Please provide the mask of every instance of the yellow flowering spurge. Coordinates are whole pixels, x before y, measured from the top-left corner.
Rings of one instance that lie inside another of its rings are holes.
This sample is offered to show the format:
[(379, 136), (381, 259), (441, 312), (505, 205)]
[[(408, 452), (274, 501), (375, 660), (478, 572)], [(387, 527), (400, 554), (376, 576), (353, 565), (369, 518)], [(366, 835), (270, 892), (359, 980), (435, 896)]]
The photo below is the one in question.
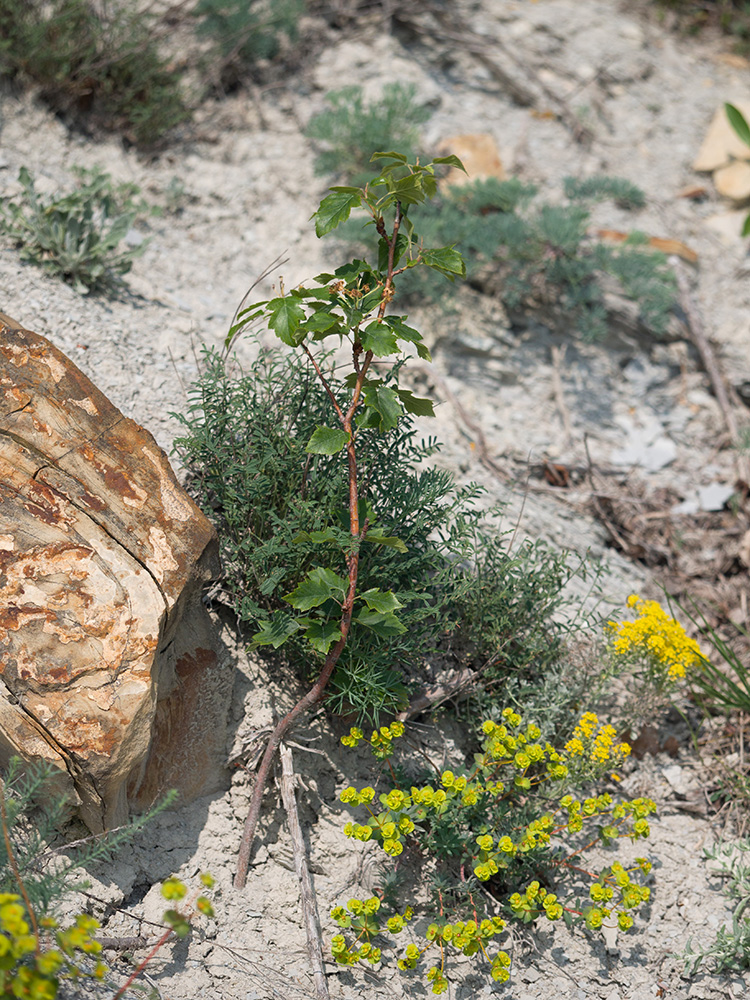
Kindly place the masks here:
[[(191, 921), (197, 912), (209, 918), (215, 915), (211, 901), (198, 890), (192, 894), (187, 904), (180, 908), (174, 907), (164, 912), (163, 920), (177, 937), (182, 938), (186, 937), (191, 931)], [(164, 899), (178, 903), (185, 899), (188, 892), (187, 886), (180, 880), (173, 876), (164, 881), (161, 887), (161, 893)], [(201, 884), (209, 890), (214, 887), (215, 881), (209, 873), (205, 872), (200, 875)]]
[[(644, 798), (616, 802), (608, 792), (579, 799), (568, 790), (578, 781), (587, 784), (610, 773), (629, 753), (629, 745), (617, 742), (615, 729), (588, 712), (581, 716), (569, 740), (559, 749), (541, 738), (541, 730), (533, 723), (524, 725), (521, 715), (506, 707), (499, 721), (487, 720), (482, 725), (483, 741), (470, 771), (443, 769), (433, 781), (378, 793), (373, 786), (343, 788), (339, 800), (365, 812), (361, 822), (347, 821), (343, 830), (350, 838), (374, 842), (387, 854), (396, 859), (409, 845), (427, 855), (436, 874), (458, 874), (473, 919), (449, 923), (441, 910), (440, 921), (429, 925), (424, 942), (409, 944), (398, 966), (403, 970), (417, 968), (426, 952), (440, 951), (440, 961), (426, 972), (433, 993), (446, 990), (445, 961), (452, 948), (488, 959), (493, 977), (501, 982), (509, 977), (510, 960), (504, 950), (491, 957), (487, 948), (491, 938), (501, 934), (506, 924), (500, 916), (490, 915), (482, 920), (478, 909), (487, 895), (476, 892), (481, 882), (501, 901), (503, 887), (515, 882), (530, 863), (546, 876), (547, 886), (536, 880), (507, 899), (507, 914), (526, 923), (537, 919), (583, 921), (591, 927), (615, 920), (624, 931), (633, 925), (632, 913), (648, 899), (649, 891), (636, 880), (646, 876), (651, 866), (642, 858), (628, 871), (617, 863), (598, 872), (587, 872), (579, 857), (596, 843), (612, 846), (623, 836), (636, 840), (649, 837), (648, 817), (657, 810), (654, 802)], [(383, 925), (375, 917), (380, 901), (369, 900), (375, 911), (365, 914), (362, 901), (352, 900), (331, 914), (343, 930), (357, 932), (352, 943), (344, 932), (333, 940), (334, 955), (341, 964), (378, 960), (381, 952), (371, 946), (374, 935), (402, 932), (409, 917), (395, 914)], [(375, 756), (382, 759), (382, 746), (403, 734), (403, 727), (395, 723), (367, 739)], [(353, 729), (343, 742), (354, 747), (365, 739), (360, 730)]]
[(85, 914), (79, 915), (71, 926), (62, 929), (53, 918), (46, 917), (37, 923), (30, 915), (22, 896), (11, 893), (0, 893), (0, 997), (27, 997), (31, 1000), (55, 1000), (61, 980), (77, 981), (83, 978), (102, 979), (108, 970), (102, 962), (95, 962), (92, 969), (81, 970), (79, 956), (97, 956), (103, 948), (93, 935), (100, 925), (95, 919)]
[(632, 663), (639, 662), (643, 665), (650, 680), (661, 690), (671, 687), (704, 660), (701, 651), (697, 643), (686, 634), (681, 624), (667, 614), (658, 602), (642, 599), (634, 593), (627, 600), (628, 607), (636, 612), (636, 621), (619, 623), (612, 621), (607, 625), (612, 653), (615, 657)]
[(597, 715), (591, 712), (586, 712), (580, 718), (572, 737), (564, 746), (568, 768), (575, 773), (576, 778), (586, 778), (593, 772), (594, 776), (610, 770), (614, 767), (619, 767), (631, 752), (628, 744), (617, 739), (617, 732), (612, 725), (600, 723)]

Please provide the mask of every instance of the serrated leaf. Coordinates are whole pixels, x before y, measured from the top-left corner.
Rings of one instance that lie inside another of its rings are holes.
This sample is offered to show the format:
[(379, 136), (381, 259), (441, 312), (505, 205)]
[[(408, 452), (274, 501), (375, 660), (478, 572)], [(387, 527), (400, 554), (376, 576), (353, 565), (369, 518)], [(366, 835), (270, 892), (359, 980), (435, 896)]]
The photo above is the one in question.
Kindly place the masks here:
[(331, 598), (341, 600), (348, 586), (347, 581), (329, 569), (318, 567), (311, 571), (296, 589), (282, 598), (298, 610), (307, 611), (314, 607), (318, 607)]
[(725, 111), (731, 126), (738, 136), (746, 145), (750, 146), (750, 127), (741, 111), (733, 105), (729, 103), (724, 103)]
[(454, 275), (465, 276), (466, 268), (462, 255), (453, 247), (444, 247), (431, 250), (422, 250), (421, 255), (422, 261), (428, 266), (452, 278)]
[(340, 429), (331, 428), (324, 426), (318, 426), (312, 435), (306, 447), (306, 452), (313, 454), (333, 455), (341, 451), (349, 443), (349, 435), (344, 431)]
[(361, 608), (353, 621), (366, 627), (382, 638), (388, 638), (406, 632), (406, 627), (392, 614), (385, 614), (366, 608)]
[(391, 182), (389, 189), (399, 202), (405, 205), (414, 204), (422, 204), (425, 200), (425, 194), (422, 177), (418, 175), (410, 175)]
[(270, 645), (274, 648), (278, 648), (286, 642), (290, 636), (299, 631), (300, 627), (294, 618), (285, 612), (277, 610), (269, 621), (265, 622), (260, 630), (253, 635), (253, 644), (258, 646), (263, 645)]
[(459, 157), (453, 154), (441, 157), (435, 157), (432, 162), (435, 164), (442, 164), (456, 167), (464, 172), (468, 174), (468, 172)]
[(366, 405), (378, 412), (380, 418), (379, 427), (381, 432), (395, 428), (402, 413), (401, 403), (396, 393), (392, 388), (380, 385), (376, 387), (370, 386), (365, 389), (364, 395)]
[(386, 357), (399, 352), (399, 345), (393, 332), (385, 323), (373, 322), (362, 331), (360, 339), (364, 351), (371, 351), (378, 357)]
[(268, 306), (269, 324), (279, 338), (289, 346), (296, 346), (304, 339), (305, 331), (300, 329), (300, 325), (305, 318), (305, 311), (301, 304), (290, 296), (283, 296), (269, 301)]
[(348, 219), (352, 211), (360, 205), (360, 195), (357, 189), (355, 194), (349, 189), (345, 188), (341, 190), (332, 189), (332, 193), (323, 199), (318, 210), (314, 215), (316, 234), (319, 238), (324, 236), (336, 228), (342, 223)]
[(370, 162), (380, 159), (392, 159), (397, 161), (402, 164), (406, 164), (408, 160), (407, 156), (395, 151), (378, 151), (373, 153), (371, 157)]
[(417, 353), (420, 359), (430, 362), (432, 361), (431, 353), (425, 344), (419, 342), (416, 346)]
[(358, 595), (365, 602), (370, 609), (383, 613), (391, 613), (397, 610), (403, 606), (402, 602), (390, 591), (383, 592), (378, 588), (372, 588)]
[(424, 397), (417, 397), (409, 390), (399, 388), (396, 391), (401, 401), (406, 412), (419, 416), (427, 416), (434, 417), (435, 415), (433, 402), (429, 399)]
[(341, 630), (338, 622), (314, 622), (307, 627), (304, 633), (305, 637), (316, 651), (323, 654), (327, 654), (331, 646), (341, 638)]
[(417, 343), (422, 340), (422, 335), (414, 328), (408, 325), (401, 316), (386, 316), (384, 321), (394, 332), (399, 339), (404, 340), (408, 342)]
[(313, 333), (330, 332), (332, 328), (339, 323), (338, 317), (334, 314), (321, 309), (308, 317), (304, 324), (305, 329)]

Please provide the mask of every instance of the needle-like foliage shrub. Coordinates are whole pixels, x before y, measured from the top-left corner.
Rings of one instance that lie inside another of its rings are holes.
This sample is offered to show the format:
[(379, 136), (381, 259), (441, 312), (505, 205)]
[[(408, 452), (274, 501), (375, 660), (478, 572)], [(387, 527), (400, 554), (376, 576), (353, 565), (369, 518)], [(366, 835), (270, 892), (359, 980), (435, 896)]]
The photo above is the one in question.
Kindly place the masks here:
[[(353, 710), (370, 718), (403, 705), (406, 681), (425, 677), (429, 661), (450, 665), (486, 665), (485, 679), (541, 673), (562, 654), (564, 628), (549, 622), (570, 572), (565, 557), (540, 545), (522, 544), (510, 552), (508, 538), (496, 531), (500, 509), (486, 515), (476, 504), (482, 492), (478, 486), (457, 487), (450, 472), (427, 464), (438, 449), (435, 440), (421, 441), (407, 415), (396, 430), (383, 434), (375, 429), (360, 429), (359, 442), (363, 506), (377, 513), (377, 529), (386, 539), (397, 535), (402, 545), (365, 545), (359, 574), (363, 590), (385, 579), (405, 604), (398, 614), (406, 630), (384, 637), (363, 629), (353, 632), (334, 677), (329, 704), (336, 711)], [(334, 547), (314, 541), (315, 533), (334, 523), (348, 526), (346, 471), (334, 456), (310, 455), (305, 449), (316, 427), (331, 421), (330, 404), (309, 366), (296, 356), (264, 350), (244, 374), (216, 353), (206, 353), (203, 375), (193, 387), (188, 415), (181, 418), (186, 430), (177, 445), (180, 458), (190, 471), (192, 490), (202, 508), (216, 523), (222, 545), (224, 568), (223, 590), (251, 636), (284, 605), (283, 596)], [(290, 638), (284, 655), (313, 671), (317, 665), (302, 638)]]

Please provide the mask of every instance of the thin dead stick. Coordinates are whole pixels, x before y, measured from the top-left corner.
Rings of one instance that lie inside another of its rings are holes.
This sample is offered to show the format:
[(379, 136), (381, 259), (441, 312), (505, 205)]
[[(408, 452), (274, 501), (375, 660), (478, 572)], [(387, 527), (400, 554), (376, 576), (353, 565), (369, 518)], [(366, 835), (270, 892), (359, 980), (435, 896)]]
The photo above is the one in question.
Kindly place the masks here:
[[(721, 370), (714, 350), (706, 333), (702, 319), (691, 293), (686, 267), (677, 256), (669, 256), (669, 262), (674, 271), (678, 286), (680, 303), (687, 320), (685, 325), (691, 340), (699, 352), (704, 369), (709, 377), (714, 395), (721, 411), (732, 445), (739, 449), (741, 437), (735, 415), (728, 396), (726, 380)], [(746, 482), (750, 482), (750, 459), (739, 450), (736, 462), (739, 478)]]
[(307, 853), (300, 823), (296, 800), (295, 789), (297, 779), (293, 769), (293, 759), (291, 750), (283, 741), (278, 749), (282, 766), (281, 785), (281, 795), (288, 820), (288, 827), (292, 841), (295, 870), (300, 883), (302, 912), (307, 939), (309, 957), (312, 968), (316, 994), (320, 1000), (329, 1000), (323, 957), (320, 924), (316, 898), (307, 862)]

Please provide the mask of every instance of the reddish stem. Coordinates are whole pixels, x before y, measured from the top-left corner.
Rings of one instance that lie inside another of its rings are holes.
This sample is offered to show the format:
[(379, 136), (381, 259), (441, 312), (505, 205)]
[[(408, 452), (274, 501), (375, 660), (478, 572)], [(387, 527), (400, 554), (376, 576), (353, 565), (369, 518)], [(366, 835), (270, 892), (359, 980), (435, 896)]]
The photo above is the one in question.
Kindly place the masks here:
[[(359, 563), (359, 544), (362, 539), (359, 522), (357, 464), (355, 437), (353, 419), (360, 401), (367, 372), (373, 360), (373, 351), (367, 351), (360, 366), (358, 352), (355, 345), (354, 364), (357, 376), (347, 411), (342, 410), (326, 378), (304, 342), (302, 347), (310, 360), (333, 405), (348, 439), (347, 449), (348, 465), (350, 532), (354, 544), (347, 560), (349, 587), (343, 603), (340, 624), (340, 638), (327, 655), (320, 675), (310, 690), (274, 728), (257, 772), (241, 840), (234, 886), (239, 889), (245, 887), (252, 848), (264, 794), (274, 757), (287, 732), (300, 716), (322, 698), (345, 646), (350, 629), (356, 593)], [(401, 205), (397, 202), (392, 236), (389, 240), (383, 226), (383, 234), (389, 246), (386, 281), (377, 319), (382, 319), (388, 303), (393, 297), (393, 264), (398, 233), (402, 218)]]

